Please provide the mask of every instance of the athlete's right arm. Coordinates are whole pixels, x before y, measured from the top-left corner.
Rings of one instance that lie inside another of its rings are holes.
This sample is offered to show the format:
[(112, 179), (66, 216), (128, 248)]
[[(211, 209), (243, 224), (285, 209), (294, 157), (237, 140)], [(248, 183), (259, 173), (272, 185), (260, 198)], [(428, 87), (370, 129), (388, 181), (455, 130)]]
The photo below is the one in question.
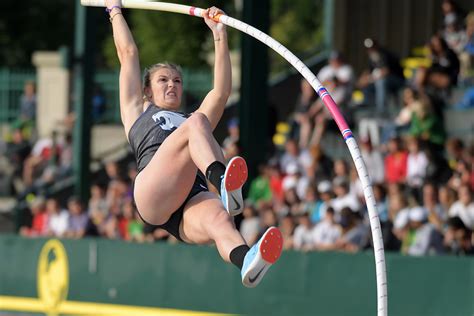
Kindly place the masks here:
[(143, 106), (141, 83), (140, 67), (138, 54), (138, 50), (130, 30), (121, 12), (121, 0), (106, 0), (107, 8), (111, 9), (110, 13), (110, 17), (113, 30), (113, 35), (118, 57), (121, 64), (119, 82), (121, 119), (123, 123), (127, 137), (130, 129), (133, 124), (142, 112)]

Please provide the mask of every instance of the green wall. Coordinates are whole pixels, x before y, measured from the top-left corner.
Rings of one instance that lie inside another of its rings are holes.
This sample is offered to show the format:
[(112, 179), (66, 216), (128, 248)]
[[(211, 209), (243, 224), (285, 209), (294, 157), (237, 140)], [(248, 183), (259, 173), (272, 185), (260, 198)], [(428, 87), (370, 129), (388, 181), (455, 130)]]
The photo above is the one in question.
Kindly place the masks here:
[[(284, 252), (280, 260), (256, 289), (245, 289), (240, 282), (240, 274), (234, 266), (222, 262), (214, 248), (205, 246), (169, 245), (164, 243), (150, 244), (135, 244), (97, 239), (78, 240), (61, 240), (67, 252), (69, 264), (69, 283), (68, 300), (74, 301), (147, 306), (241, 314), (300, 315), (376, 315), (375, 272), (373, 254), (314, 253)], [(474, 315), (474, 258), (438, 257), (412, 258), (389, 253), (387, 260), (389, 299), (389, 315)], [(0, 236), (0, 296), (37, 297), (36, 275), (39, 254), (47, 239), (25, 239), (14, 236)]]

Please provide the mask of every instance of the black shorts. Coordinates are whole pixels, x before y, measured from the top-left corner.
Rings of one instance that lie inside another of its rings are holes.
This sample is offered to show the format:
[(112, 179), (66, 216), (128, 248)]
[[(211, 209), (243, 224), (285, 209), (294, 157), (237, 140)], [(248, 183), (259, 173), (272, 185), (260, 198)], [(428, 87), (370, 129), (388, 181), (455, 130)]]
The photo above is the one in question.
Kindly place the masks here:
[(183, 203), (170, 217), (167, 222), (161, 225), (155, 225), (150, 223), (143, 219), (143, 218), (137, 208), (137, 212), (144, 223), (154, 228), (159, 228), (164, 229), (180, 241), (184, 242), (180, 235), (179, 230), (180, 224), (182, 220), (185, 206), (189, 200), (198, 194), (202, 192), (208, 192), (207, 182), (201, 176), (197, 175), (194, 183), (189, 194), (186, 199)]

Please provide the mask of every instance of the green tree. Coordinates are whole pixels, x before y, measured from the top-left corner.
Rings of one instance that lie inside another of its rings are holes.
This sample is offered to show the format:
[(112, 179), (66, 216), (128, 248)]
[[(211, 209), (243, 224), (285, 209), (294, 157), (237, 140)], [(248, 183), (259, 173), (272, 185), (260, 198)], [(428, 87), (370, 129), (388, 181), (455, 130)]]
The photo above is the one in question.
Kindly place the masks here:
[[(297, 56), (301, 56), (316, 49), (321, 46), (323, 37), (323, 24), (322, 17), (324, 0), (300, 0), (296, 1), (284, 0), (271, 0), (271, 20), (270, 35), (289, 49)], [(287, 67), (287, 62), (280, 56), (273, 52), (271, 56), (273, 72), (283, 69)]]
[[(19, 67), (31, 67), (31, 54), (37, 50), (56, 50), (63, 45), (72, 48), (74, 40), (74, 21), (76, 0), (30, 0), (26, 1), (8, 0), (0, 0), (0, 66)], [(188, 68), (203, 67), (208, 66), (205, 61), (207, 53), (213, 49), (209, 30), (201, 19), (177, 14), (133, 9), (135, 10), (124, 10), (127, 20), (130, 24), (140, 50), (142, 67), (164, 60), (178, 63)], [(287, 47), (296, 54), (300, 55), (318, 46), (322, 38), (322, 16), (323, 0), (303, 0), (293, 1), (287, 0), (271, 0), (271, 22), (270, 35)], [(97, 18), (96, 35), (98, 46), (96, 59), (98, 68), (104, 65), (116, 68), (118, 64), (114, 45), (106, 15), (102, 8), (93, 8)], [(215, 5), (222, 8), (231, 16), (240, 19), (234, 7), (234, 1), (214, 0), (197, 0), (187, 1), (181, 0), (176, 2), (203, 8)], [(232, 48), (239, 45), (241, 33), (229, 27), (228, 32)], [(272, 56), (273, 69), (277, 70), (288, 66), (280, 56)]]
[(73, 41), (71, 34), (74, 34), (74, 11), (75, 1), (69, 0), (38, 0), (32, 1), (0, 0), (0, 66), (7, 66), (26, 67), (31, 66), (31, 54), (37, 50), (56, 50), (63, 45), (71, 45)]
[[(205, 60), (207, 52), (212, 49), (212, 45), (206, 45), (211, 36), (208, 28), (201, 18), (191, 18), (187, 16), (173, 13), (142, 10), (129, 10), (127, 20), (130, 26), (139, 50), (141, 65), (144, 67), (162, 61), (167, 61), (176, 63), (187, 68), (198, 68), (208, 66)], [(223, 0), (217, 1), (180, 1), (184, 4), (204, 8), (214, 5), (220, 7), (228, 13), (233, 10), (233, 6), (229, 4), (225, 5)], [(118, 61), (112, 37), (109, 37), (105, 43), (104, 50), (109, 66), (114, 67), (118, 66)]]

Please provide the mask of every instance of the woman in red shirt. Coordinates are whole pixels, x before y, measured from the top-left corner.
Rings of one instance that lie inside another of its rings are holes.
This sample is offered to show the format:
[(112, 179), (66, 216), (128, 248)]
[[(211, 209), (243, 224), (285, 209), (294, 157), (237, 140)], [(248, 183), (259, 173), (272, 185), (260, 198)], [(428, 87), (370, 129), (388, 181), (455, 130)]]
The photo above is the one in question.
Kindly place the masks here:
[(398, 138), (393, 138), (389, 140), (388, 147), (388, 153), (385, 159), (385, 178), (387, 183), (399, 183), (404, 181), (406, 177), (407, 169), (407, 161), (408, 153), (401, 148), (400, 139)]

